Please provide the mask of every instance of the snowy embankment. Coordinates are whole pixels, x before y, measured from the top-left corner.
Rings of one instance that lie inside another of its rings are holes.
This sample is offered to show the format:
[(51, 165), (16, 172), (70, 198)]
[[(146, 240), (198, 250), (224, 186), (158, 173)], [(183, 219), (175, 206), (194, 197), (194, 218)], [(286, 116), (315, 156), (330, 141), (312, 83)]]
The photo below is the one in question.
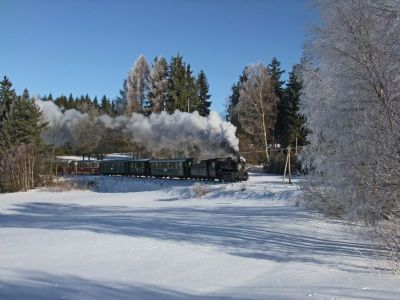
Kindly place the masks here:
[(379, 254), (371, 250), (370, 242), (339, 221), (327, 219), (293, 205), (298, 192), (297, 185), (281, 185), (281, 177), (251, 174), (250, 181), (245, 183), (224, 184), (177, 180), (144, 179), (92, 176), (82, 180), (92, 186), (92, 191), (84, 190), (57, 192), (38, 190), (22, 193), (0, 195), (0, 299), (311, 299), (400, 299), (400, 280), (384, 270), (385, 262), (376, 258)]

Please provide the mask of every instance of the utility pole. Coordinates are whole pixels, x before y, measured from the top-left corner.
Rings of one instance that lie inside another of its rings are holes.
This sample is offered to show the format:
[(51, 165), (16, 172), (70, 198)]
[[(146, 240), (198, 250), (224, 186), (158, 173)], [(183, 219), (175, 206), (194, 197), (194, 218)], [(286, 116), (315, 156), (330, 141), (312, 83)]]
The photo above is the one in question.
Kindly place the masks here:
[(289, 145), (288, 150), (288, 172), (289, 180), (289, 184), (292, 184), (291, 179), (291, 149)]
[(285, 183), (286, 170), (287, 172), (288, 170), (289, 184), (292, 184), (291, 177), (291, 146), (287, 147), (287, 155), (285, 165), (283, 177), (283, 183)]

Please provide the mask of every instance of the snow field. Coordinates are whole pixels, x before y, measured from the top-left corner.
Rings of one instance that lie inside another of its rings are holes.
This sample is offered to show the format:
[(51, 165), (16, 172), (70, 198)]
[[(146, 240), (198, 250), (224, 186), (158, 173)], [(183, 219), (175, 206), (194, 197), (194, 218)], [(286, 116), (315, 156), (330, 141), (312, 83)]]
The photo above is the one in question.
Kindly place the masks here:
[[(64, 192), (52, 192), (46, 189), (0, 195), (0, 299), (394, 299), (400, 299), (400, 280), (385, 269), (386, 261), (377, 258), (381, 254), (371, 249), (368, 239), (361, 237), (354, 229), (337, 220), (332, 220), (293, 205), (299, 192), (297, 185), (283, 185), (280, 177), (255, 174), (245, 183), (226, 183), (195, 181), (93, 176), (79, 177), (79, 181), (94, 183), (92, 190), (80, 190)], [(194, 198), (193, 184), (205, 186), (207, 192), (202, 198)]]

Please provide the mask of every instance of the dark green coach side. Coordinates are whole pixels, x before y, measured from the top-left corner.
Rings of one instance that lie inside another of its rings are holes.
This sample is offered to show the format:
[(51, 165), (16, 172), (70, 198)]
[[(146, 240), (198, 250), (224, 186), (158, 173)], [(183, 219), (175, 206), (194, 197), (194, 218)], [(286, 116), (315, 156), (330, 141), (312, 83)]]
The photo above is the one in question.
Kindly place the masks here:
[(138, 160), (129, 160), (128, 163), (128, 175), (133, 176), (150, 176), (150, 170), (149, 159), (142, 159)]
[(193, 161), (191, 164), (191, 178), (204, 179), (215, 179), (216, 177), (216, 161), (214, 160), (203, 160), (201, 161)]
[(187, 159), (155, 159), (149, 161), (150, 168), (151, 172), (151, 176), (158, 177), (168, 177), (172, 178), (176, 177), (183, 178), (190, 178), (190, 168), (191, 160)]
[(125, 160), (104, 160), (100, 162), (99, 170), (100, 174), (105, 175), (128, 175), (128, 173), (129, 161)]

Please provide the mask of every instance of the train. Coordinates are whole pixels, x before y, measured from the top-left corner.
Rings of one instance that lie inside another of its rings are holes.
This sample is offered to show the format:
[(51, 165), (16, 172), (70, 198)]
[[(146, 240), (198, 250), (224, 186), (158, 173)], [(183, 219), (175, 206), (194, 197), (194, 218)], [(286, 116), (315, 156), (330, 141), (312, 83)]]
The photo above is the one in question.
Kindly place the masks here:
[(226, 182), (241, 181), (246, 181), (248, 176), (244, 159), (237, 157), (227, 157), (225, 158), (217, 158), (198, 161), (190, 158), (172, 159), (130, 159), (108, 160), (85, 160), (70, 162), (59, 163), (57, 166), (57, 173), (61, 175), (67, 175), (71, 174), (80, 175), (96, 175), (119, 176), (145, 177), (168, 178), (194, 179), (209, 180), (217, 180)]

